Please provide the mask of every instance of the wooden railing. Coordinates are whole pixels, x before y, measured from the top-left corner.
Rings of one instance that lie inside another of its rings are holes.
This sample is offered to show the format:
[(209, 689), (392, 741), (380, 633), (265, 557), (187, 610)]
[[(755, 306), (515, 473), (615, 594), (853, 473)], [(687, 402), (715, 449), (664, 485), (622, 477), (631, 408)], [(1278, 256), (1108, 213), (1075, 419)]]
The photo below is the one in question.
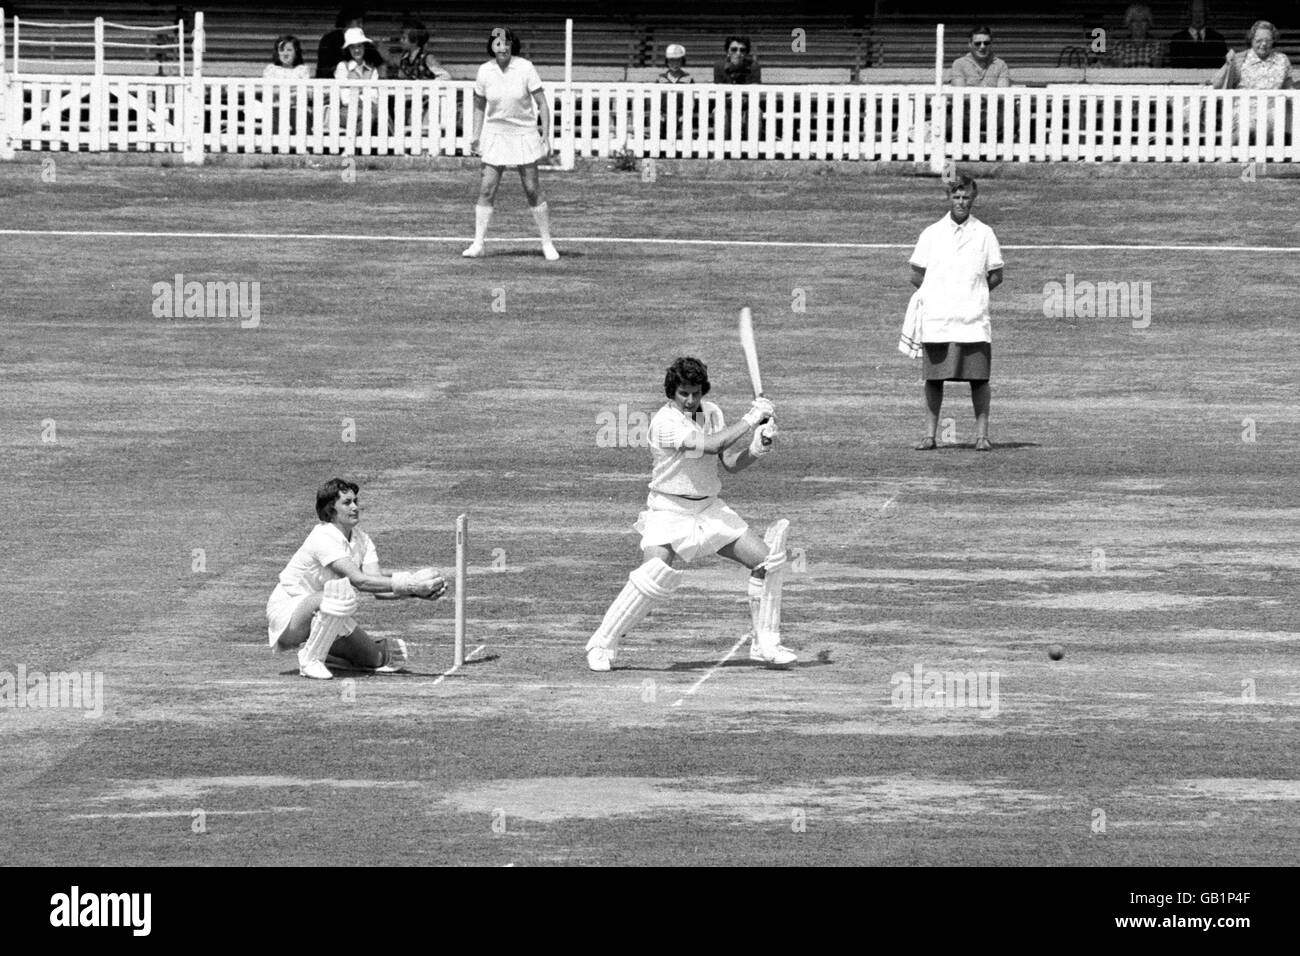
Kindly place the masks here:
[[(1299, 162), (1300, 140), (1291, 130), (1296, 92), (1219, 92), (1204, 87), (1061, 85), (1038, 88), (980, 89), (906, 85), (793, 85), (669, 87), (650, 83), (575, 82), (567, 99), (563, 87), (550, 89), (556, 147), (564, 146), (564, 131), (570, 129), (573, 156), (600, 157), (623, 151), (644, 159), (797, 159), (937, 162), (945, 160), (1156, 162)], [(0, 80), (0, 156), (12, 156), (14, 150), (174, 150), (199, 163), (206, 152), (468, 156), (473, 84), (313, 80), (286, 82), (249, 78), (159, 78), (124, 76), (9, 75)]]

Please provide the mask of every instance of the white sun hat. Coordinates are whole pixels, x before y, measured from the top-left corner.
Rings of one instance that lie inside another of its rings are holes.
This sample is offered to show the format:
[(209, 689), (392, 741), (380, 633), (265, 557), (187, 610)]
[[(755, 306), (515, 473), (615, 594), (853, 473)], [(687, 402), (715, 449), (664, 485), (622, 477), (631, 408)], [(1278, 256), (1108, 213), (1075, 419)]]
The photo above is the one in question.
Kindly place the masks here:
[(354, 27), (346, 30), (342, 44), (345, 48), (353, 45), (371, 43), (371, 41), (365, 35), (363, 29)]

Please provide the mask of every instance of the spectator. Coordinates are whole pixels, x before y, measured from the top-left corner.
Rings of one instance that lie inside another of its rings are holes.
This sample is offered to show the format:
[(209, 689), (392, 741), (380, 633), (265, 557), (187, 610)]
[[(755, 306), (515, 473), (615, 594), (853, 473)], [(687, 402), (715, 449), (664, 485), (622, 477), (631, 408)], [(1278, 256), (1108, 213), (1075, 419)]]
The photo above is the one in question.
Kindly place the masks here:
[(310, 70), (304, 61), (300, 41), (293, 35), (282, 35), (275, 41), (270, 61), (264, 70), (263, 77), (270, 79), (308, 79), (311, 75)]
[(658, 76), (658, 82), (672, 84), (694, 84), (694, 79), (684, 68), (686, 61), (686, 52), (684, 46), (677, 44), (669, 44), (665, 51), (666, 70)]
[(409, 80), (451, 80), (452, 76), (426, 48), (430, 39), (429, 32), (420, 21), (408, 21), (403, 26), (399, 40), (403, 52), (395, 65), (394, 74), (399, 78)]
[(1192, 0), (1189, 6), (1188, 26), (1174, 34), (1169, 40), (1169, 67), (1181, 69), (1205, 69), (1218, 66), (1224, 62), (1228, 47), (1223, 36), (1207, 25), (1207, 15), (1204, 0)]
[[(334, 76), (339, 80), (377, 80), (381, 78), (380, 69), (372, 64), (367, 57), (368, 49), (377, 49), (360, 28), (349, 28), (345, 33), (344, 46), (348, 54), (348, 60), (337, 63)], [(359, 104), (358, 91), (353, 88), (343, 92), (341, 99), (344, 105), (344, 128), (350, 136), (355, 133), (358, 125), (354, 120), (358, 117), (357, 108)], [(363, 92), (364, 102), (371, 104), (371, 132), (378, 128), (379, 110), (374, 108), (378, 104), (379, 94), (378, 86), (369, 86)]]
[(1146, 4), (1138, 3), (1129, 5), (1125, 12), (1125, 25), (1128, 35), (1111, 45), (1109, 61), (1113, 67), (1126, 67), (1160, 68), (1164, 66), (1164, 47), (1162, 42), (1151, 35), (1153, 20), (1150, 8)]
[(969, 32), (970, 51), (953, 62), (951, 70), (951, 85), (957, 87), (1008, 87), (1012, 85), (1007, 64), (1001, 59), (993, 55), (991, 47), (991, 29), (979, 24)]
[(725, 58), (714, 67), (714, 82), (721, 84), (742, 84), (761, 83), (761, 67), (751, 55), (751, 43), (749, 37), (737, 36), (729, 36), (724, 44)]
[[(336, 78), (338, 64), (349, 58), (344, 40), (347, 29), (364, 30), (364, 10), (358, 7), (350, 6), (342, 9), (335, 22), (335, 29), (323, 36), (319, 44), (315, 77), (320, 78)], [(366, 62), (372, 67), (379, 68), (385, 63), (377, 48), (371, 43), (365, 55)]]
[[(1225, 63), (1211, 81), (1212, 88), (1230, 90), (1277, 90), (1294, 88), (1289, 57), (1273, 48), (1280, 34), (1271, 22), (1260, 20), (1253, 24), (1247, 34), (1250, 49), (1239, 52), (1228, 52)], [(1242, 103), (1233, 117), (1233, 137), (1236, 142), (1243, 127), (1254, 135), (1267, 137), (1271, 129), (1271, 105), (1264, 103), (1258, 104)], [(1241, 112), (1247, 113), (1247, 123), (1241, 122)]]

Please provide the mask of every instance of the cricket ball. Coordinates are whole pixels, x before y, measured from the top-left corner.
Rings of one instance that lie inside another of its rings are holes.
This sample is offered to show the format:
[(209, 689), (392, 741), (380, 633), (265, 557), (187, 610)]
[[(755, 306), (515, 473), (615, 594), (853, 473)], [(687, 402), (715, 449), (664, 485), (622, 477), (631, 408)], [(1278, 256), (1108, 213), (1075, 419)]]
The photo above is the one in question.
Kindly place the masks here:
[(1064, 654), (1063, 648), (1058, 644), (1049, 646), (1048, 653), (1049, 658), (1053, 660), (1059, 660), (1063, 658)]

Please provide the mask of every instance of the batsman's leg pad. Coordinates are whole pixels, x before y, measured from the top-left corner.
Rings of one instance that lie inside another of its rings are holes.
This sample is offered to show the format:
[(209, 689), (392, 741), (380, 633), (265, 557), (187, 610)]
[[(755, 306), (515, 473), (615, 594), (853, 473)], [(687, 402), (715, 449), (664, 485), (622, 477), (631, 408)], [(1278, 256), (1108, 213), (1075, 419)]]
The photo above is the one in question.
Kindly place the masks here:
[(788, 558), (785, 544), (789, 528), (789, 520), (781, 519), (765, 532), (765, 541), (769, 547), (769, 555), (761, 566), (765, 571), (755, 624), (756, 642), (766, 651), (780, 646), (781, 593)]
[(648, 561), (631, 572), (627, 583), (605, 614), (601, 624), (586, 645), (588, 651), (598, 648), (611, 652), (616, 651), (619, 639), (643, 619), (655, 603), (667, 599), (680, 584), (684, 573), (673, 569), (660, 559), (655, 558)]

